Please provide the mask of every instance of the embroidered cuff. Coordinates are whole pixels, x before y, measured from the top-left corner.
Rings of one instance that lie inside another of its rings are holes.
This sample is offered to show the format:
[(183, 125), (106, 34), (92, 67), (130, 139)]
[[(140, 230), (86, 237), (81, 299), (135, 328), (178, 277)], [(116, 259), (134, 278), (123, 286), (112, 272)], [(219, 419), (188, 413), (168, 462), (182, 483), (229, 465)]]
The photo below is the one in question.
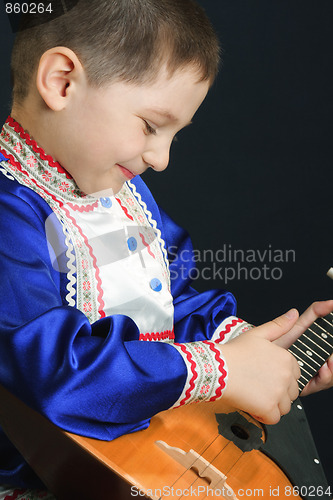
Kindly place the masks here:
[(213, 335), (210, 340), (216, 343), (225, 343), (232, 339), (249, 330), (253, 328), (253, 325), (250, 324), (241, 319), (234, 316), (230, 316), (223, 321), (216, 329)]
[(213, 401), (221, 397), (227, 381), (227, 369), (225, 361), (222, 357), (214, 342), (208, 341), (201, 341), (182, 344), (171, 344), (181, 354), (188, 369), (188, 376), (183, 391), (179, 398), (173, 406), (173, 408), (194, 402), (205, 401)]

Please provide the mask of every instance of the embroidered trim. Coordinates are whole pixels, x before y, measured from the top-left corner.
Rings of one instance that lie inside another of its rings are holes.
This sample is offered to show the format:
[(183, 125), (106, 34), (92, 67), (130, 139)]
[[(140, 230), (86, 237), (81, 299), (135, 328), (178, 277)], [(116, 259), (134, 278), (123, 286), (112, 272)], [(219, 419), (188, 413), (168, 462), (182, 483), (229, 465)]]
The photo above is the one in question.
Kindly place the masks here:
[(141, 194), (137, 190), (135, 185), (131, 181), (127, 181), (126, 183), (140, 205), (149, 223), (152, 227), (155, 233), (161, 251), (163, 256), (163, 260), (166, 272), (165, 275), (167, 279), (169, 290), (171, 289), (171, 283), (169, 267), (169, 263), (167, 253), (165, 246), (165, 242), (162, 237), (160, 229), (157, 226), (157, 222), (153, 219), (152, 214), (148, 209), (146, 203), (142, 199)]
[(163, 341), (168, 340), (172, 341), (175, 337), (174, 332), (174, 330), (166, 330), (162, 332), (148, 333), (142, 334), (144, 333), (140, 333), (139, 340), (148, 341)]
[(156, 258), (152, 251), (151, 252), (150, 246), (146, 241), (143, 234), (141, 233), (139, 233), (139, 234), (141, 238), (142, 244), (147, 247), (147, 250), (150, 255), (155, 259)]
[(50, 167), (57, 169), (60, 174), (65, 174), (68, 179), (72, 179), (69, 173), (63, 169), (59, 163), (54, 161), (54, 160), (51, 156), (46, 154), (44, 150), (38, 145), (22, 127), (19, 123), (14, 120), (10, 115), (5, 123), (14, 129), (25, 142), (28, 145), (32, 147), (33, 151), (39, 155), (43, 160), (47, 161)]
[(5, 500), (16, 500), (18, 498), (19, 494), (20, 496), (28, 490), (20, 489), (16, 489), (12, 491), (11, 490), (10, 494), (5, 496), (4, 499)]
[(214, 401), (221, 397), (227, 381), (227, 371), (225, 362), (216, 346), (214, 342), (208, 341), (193, 342), (182, 344), (172, 344), (182, 356), (188, 369), (188, 377), (181, 395), (177, 401), (173, 406), (173, 408), (194, 402), (203, 401)]
[(76, 204), (68, 203), (67, 204), (73, 211), (77, 211), (81, 213), (85, 212), (89, 212), (92, 211), (99, 206), (99, 202), (97, 199), (97, 201), (91, 204), (89, 204), (85, 206), (80, 206)]
[[(1, 138), (4, 143), (4, 147), (9, 146), (10, 153), (5, 149), (6, 155), (10, 161), (15, 160), (20, 164), (19, 171), (27, 175), (28, 170), (29, 176), (32, 180), (37, 181), (38, 185), (59, 198), (59, 190), (66, 202), (73, 201), (80, 199), (81, 203), (88, 204), (91, 198), (82, 194), (75, 182), (64, 169), (40, 148), (29, 136), (16, 121), (9, 117), (6, 121), (1, 133)], [(21, 168), (24, 163), (26, 171)]]
[(54, 496), (46, 491), (25, 489), (13, 488), (9, 486), (0, 486), (0, 499), (7, 500), (41, 500), (39, 499), (48, 500), (56, 500)]
[[(98, 312), (101, 318), (105, 317), (104, 308), (105, 304), (103, 298), (103, 293), (102, 284), (96, 258), (87, 237), (83, 232), (81, 227), (77, 224), (75, 219), (72, 217), (67, 208), (62, 207), (66, 214), (68, 220), (70, 220), (77, 230), (82, 238), (90, 256), (93, 268), (95, 271), (95, 275), (98, 293), (97, 299), (99, 304)], [(81, 304), (81, 294), (77, 294), (78, 304), (78, 308), (85, 313), (91, 322), (94, 322), (94, 317), (89, 313), (92, 313), (94, 308), (92, 301), (93, 297), (90, 291), (92, 289), (84, 286), (84, 282), (89, 281), (88, 268), (90, 267), (87, 260), (81, 260), (82, 271), (83, 269), (82, 276), (83, 282), (79, 284), (79, 290), (83, 290), (83, 298), (86, 300)]]
[(128, 209), (122, 204), (121, 200), (117, 197), (115, 197), (115, 198), (119, 204), (126, 216), (132, 221), (134, 221), (133, 217), (130, 215)]
[(67, 264), (69, 269), (67, 274), (68, 282), (66, 288), (68, 291), (66, 298), (68, 305), (75, 307), (75, 298), (74, 300), (75, 292), (75, 287), (76, 283), (75, 274), (76, 269), (75, 264), (75, 254), (73, 245), (71, 241), (69, 233), (67, 228), (63, 224), (63, 231), (65, 235), (65, 243), (67, 247), (66, 256), (68, 260)]
[(238, 336), (242, 333), (254, 327), (250, 324), (239, 318), (232, 316), (227, 318), (218, 326), (210, 340), (216, 343), (224, 343)]
[[(157, 260), (161, 267), (164, 279), (169, 290), (171, 285), (168, 261), (163, 250), (164, 241), (161, 238), (161, 233), (157, 226), (156, 221), (152, 218), (152, 214), (147, 208), (146, 204), (142, 200), (140, 193), (137, 192), (135, 185), (127, 181), (123, 186), (117, 196), (121, 202), (121, 207), (131, 213), (132, 219), (142, 230), (140, 234), (142, 242), (147, 248), (149, 254)], [(142, 239), (143, 236), (144, 242)]]
[(209, 344), (212, 350), (215, 354), (215, 358), (216, 360), (219, 364), (219, 369), (221, 373), (221, 375), (218, 382), (219, 386), (216, 390), (216, 395), (212, 397), (211, 397), (210, 401), (214, 401), (218, 399), (222, 396), (222, 390), (226, 387), (227, 372), (225, 368), (225, 362), (221, 357), (221, 353), (216, 347), (213, 343), (204, 341), (204, 342)]

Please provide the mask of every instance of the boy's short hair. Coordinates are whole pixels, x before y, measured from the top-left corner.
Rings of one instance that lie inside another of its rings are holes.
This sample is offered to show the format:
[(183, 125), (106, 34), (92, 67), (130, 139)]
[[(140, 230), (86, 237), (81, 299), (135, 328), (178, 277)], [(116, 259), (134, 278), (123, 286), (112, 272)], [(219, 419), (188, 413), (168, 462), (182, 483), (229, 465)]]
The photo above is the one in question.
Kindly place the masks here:
[(74, 51), (85, 69), (89, 83), (93, 86), (100, 87), (113, 81), (120, 80), (142, 84), (154, 80), (163, 62), (166, 62), (170, 74), (182, 67), (192, 64), (198, 71), (198, 81), (206, 80), (212, 83), (217, 73), (219, 61), (219, 45), (217, 37), (203, 9), (193, 0), (78, 0), (75, 6), (60, 16), (59, 9), (65, 0), (53, 2), (53, 13), (23, 15), (21, 27), (14, 44), (11, 63), (14, 102), (20, 104), (27, 96), (33, 75), (44, 52), (56, 46), (64, 46)]

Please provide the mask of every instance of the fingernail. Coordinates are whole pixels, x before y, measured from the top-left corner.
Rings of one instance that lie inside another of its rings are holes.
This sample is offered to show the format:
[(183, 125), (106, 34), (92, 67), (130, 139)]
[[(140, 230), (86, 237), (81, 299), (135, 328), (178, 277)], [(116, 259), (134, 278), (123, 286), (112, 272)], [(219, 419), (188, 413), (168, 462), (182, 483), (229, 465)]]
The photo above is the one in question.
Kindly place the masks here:
[(290, 310), (284, 315), (289, 319), (293, 319), (297, 317), (298, 313), (297, 309), (294, 308)]

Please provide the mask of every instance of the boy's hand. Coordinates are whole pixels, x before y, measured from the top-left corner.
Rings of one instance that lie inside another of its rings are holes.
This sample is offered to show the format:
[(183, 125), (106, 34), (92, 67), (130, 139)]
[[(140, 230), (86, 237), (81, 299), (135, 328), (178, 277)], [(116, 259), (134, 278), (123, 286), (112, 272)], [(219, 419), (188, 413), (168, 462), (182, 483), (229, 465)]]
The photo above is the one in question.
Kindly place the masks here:
[(333, 387), (333, 354), (321, 368), (315, 377), (306, 385), (301, 393), (301, 396), (305, 396), (319, 391)]
[(252, 414), (256, 419), (268, 424), (276, 424), (280, 419), (281, 415), (287, 414), (290, 410), (291, 402), (297, 398), (299, 393), (297, 380), (300, 376), (300, 370), (296, 359), (284, 348), (273, 342), (289, 332), (298, 319), (298, 312), (294, 309), (287, 313), (238, 337), (220, 347), (228, 367), (228, 380), (223, 399), (228, 404)]
[[(285, 335), (276, 340), (275, 343), (288, 349), (293, 342), (319, 317), (325, 316), (333, 311), (333, 300), (329, 300), (327, 301), (315, 302), (301, 315), (293, 328)], [(327, 389), (333, 386), (333, 354), (319, 371), (317, 375), (306, 385), (301, 394), (303, 396), (325, 389)]]

